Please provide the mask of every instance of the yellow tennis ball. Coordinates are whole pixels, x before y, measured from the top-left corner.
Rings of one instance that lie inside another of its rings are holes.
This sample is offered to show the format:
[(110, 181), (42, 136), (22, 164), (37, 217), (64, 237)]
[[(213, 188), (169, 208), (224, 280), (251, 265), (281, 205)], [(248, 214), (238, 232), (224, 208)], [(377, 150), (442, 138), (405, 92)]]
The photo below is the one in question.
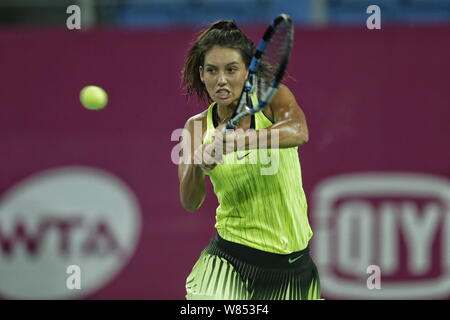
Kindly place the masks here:
[(87, 86), (82, 89), (80, 93), (80, 100), (83, 106), (88, 109), (93, 110), (99, 110), (103, 108), (107, 105), (108, 101), (108, 96), (106, 92), (100, 87), (90, 85), (92, 86)]

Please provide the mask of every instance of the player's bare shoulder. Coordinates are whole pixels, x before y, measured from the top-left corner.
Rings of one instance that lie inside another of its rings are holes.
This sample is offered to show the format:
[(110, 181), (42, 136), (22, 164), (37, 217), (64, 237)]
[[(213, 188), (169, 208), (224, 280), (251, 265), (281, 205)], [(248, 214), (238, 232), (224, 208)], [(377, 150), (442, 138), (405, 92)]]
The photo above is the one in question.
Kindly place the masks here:
[(206, 121), (207, 116), (208, 112), (208, 109), (207, 109), (202, 112), (191, 117), (187, 120), (187, 124), (189, 122), (202, 121)]
[(201, 127), (202, 133), (203, 134), (207, 127), (207, 119), (208, 109), (207, 109), (202, 112), (191, 117), (186, 121), (185, 128), (186, 129), (193, 133), (195, 128), (197, 127), (197, 128)]

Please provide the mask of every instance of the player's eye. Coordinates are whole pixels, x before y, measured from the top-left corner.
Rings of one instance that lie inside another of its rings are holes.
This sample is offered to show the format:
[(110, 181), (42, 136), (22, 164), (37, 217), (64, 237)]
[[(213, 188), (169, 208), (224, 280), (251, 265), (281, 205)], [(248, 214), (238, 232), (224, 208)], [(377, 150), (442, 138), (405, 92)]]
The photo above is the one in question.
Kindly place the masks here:
[(229, 68), (228, 71), (231, 73), (235, 73), (238, 69), (235, 67), (231, 67), (233, 68)]
[(215, 69), (210, 67), (207, 67), (206, 70), (206, 72), (210, 73), (214, 73), (215, 71)]

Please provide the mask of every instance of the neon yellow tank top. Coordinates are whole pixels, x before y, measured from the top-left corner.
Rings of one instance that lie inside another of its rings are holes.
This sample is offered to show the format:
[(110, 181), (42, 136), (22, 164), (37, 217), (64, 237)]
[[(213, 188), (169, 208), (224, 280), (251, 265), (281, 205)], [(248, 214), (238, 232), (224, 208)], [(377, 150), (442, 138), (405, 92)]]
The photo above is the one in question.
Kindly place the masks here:
[[(234, 152), (223, 157), (223, 164), (219, 164), (212, 170), (204, 173), (210, 176), (219, 205), (216, 211), (216, 222), (215, 227), (222, 238), (263, 251), (281, 254), (287, 254), (305, 249), (313, 234), (308, 221), (307, 212), (307, 202), (302, 185), (301, 170), (297, 147), (278, 149), (258, 149)], [(207, 116), (207, 129), (203, 142), (211, 143), (214, 130), (213, 117), (214, 103), (209, 106)], [(271, 127), (272, 123), (261, 111), (255, 114), (255, 130)], [(258, 155), (267, 155), (262, 158)]]

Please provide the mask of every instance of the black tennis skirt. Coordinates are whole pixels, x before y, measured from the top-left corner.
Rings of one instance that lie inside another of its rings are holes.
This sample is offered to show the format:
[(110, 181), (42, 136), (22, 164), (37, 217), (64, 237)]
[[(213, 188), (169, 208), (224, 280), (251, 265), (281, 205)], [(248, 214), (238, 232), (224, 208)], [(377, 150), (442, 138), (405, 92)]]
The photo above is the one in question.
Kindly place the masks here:
[(231, 300), (295, 300), (320, 299), (320, 282), (317, 268), (310, 256), (308, 247), (303, 250), (286, 255), (265, 252), (226, 240), (216, 235), (203, 251), (188, 277), (186, 283), (186, 299)]

